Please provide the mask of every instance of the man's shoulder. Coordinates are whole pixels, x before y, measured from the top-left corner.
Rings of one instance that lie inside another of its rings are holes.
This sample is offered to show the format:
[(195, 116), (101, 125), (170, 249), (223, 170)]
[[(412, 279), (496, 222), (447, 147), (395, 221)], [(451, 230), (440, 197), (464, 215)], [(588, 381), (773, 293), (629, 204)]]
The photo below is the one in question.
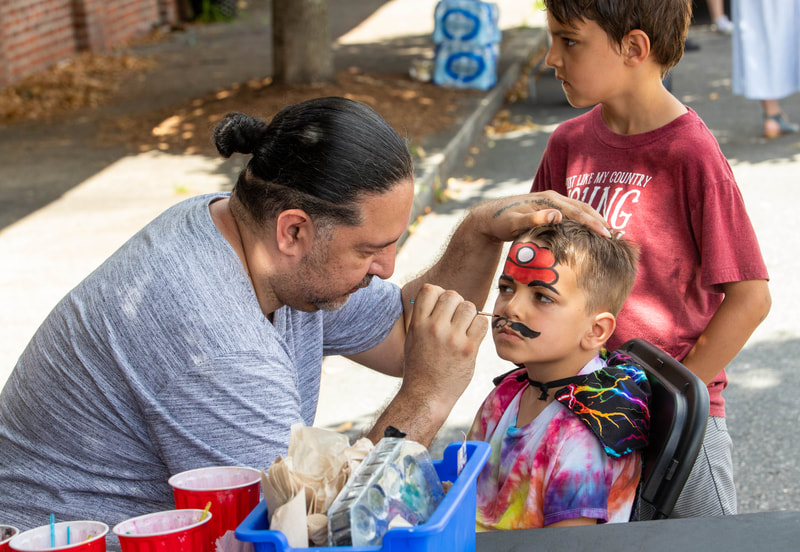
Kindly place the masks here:
[(184, 199), (172, 205), (164, 210), (160, 215), (155, 218), (153, 222), (158, 221), (163, 218), (168, 218), (179, 213), (195, 212), (199, 212), (203, 209), (208, 207), (212, 202), (229, 196), (230, 192), (217, 192), (213, 193), (202, 194)]

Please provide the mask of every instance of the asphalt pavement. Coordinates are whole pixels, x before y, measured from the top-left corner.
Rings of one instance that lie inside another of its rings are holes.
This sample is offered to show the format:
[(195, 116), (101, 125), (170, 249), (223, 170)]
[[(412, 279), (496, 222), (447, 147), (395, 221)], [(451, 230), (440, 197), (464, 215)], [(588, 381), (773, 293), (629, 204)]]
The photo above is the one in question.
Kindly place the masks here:
[[(57, 301), (144, 223), (183, 197), (229, 188), (239, 165), (217, 159), (190, 155), (175, 156), (154, 152), (131, 156), (107, 151), (70, 149), (66, 142), (91, 131), (77, 122), (68, 135), (55, 131), (42, 134), (35, 152), (15, 145), (14, 136), (0, 129), (0, 205), (0, 256), (3, 262), (0, 281), (0, 385), (33, 332)], [(768, 141), (761, 138), (761, 116), (758, 104), (730, 94), (730, 39), (698, 23), (689, 34), (702, 48), (688, 53), (674, 72), (673, 91), (704, 118), (718, 139), (735, 171), (771, 273), (772, 311), (728, 370), (732, 382), (726, 393), (730, 431), (736, 445), (735, 462), (741, 512), (800, 508), (794, 426), (800, 419), (800, 406), (786, 391), (800, 347), (800, 330), (794, 322), (800, 299), (794, 276), (798, 270), (798, 194), (792, 192), (800, 173), (800, 135)], [(500, 65), (500, 85), (474, 102), (472, 115), (448, 133), (417, 172), (421, 196), (438, 180), (447, 184), (449, 199), (420, 220), (399, 251), (395, 281), (400, 283), (432, 264), (467, 207), (480, 200), (527, 191), (550, 132), (562, 121), (580, 113), (566, 104), (559, 87), (546, 70), (536, 75), (531, 100), (502, 107), (504, 91), (518, 77), (522, 62), (543, 38), (542, 19), (530, 13), (529, 0), (500, 0), (501, 9), (519, 16), (506, 25), (524, 26), (526, 40), (506, 43)], [(349, 21), (341, 20), (336, 52), (341, 56), (377, 51), (386, 56), (386, 37), (422, 36), (432, 31), (432, 19), (418, 14), (432, 12), (433, 0), (330, 0), (348, 8)], [(317, 425), (331, 427), (354, 423), (353, 433), (369, 424), (375, 412), (391, 397), (397, 382), (337, 358), (325, 362)], [(491, 378), (507, 368), (496, 357), (489, 337), (481, 348), (475, 376), (433, 446), (434, 456), (469, 427), (475, 411), (491, 385)], [(223, 45), (208, 62), (226, 79), (225, 71), (238, 71), (246, 81), (252, 64), (225, 64), (225, 49), (239, 43), (235, 31), (225, 31)], [(503, 107), (518, 129), (498, 136), (485, 136), (482, 130), (488, 119)], [(800, 122), (800, 94), (781, 102), (790, 119)], [(185, 92), (200, 93), (208, 84), (186, 76)], [(165, 101), (181, 92), (180, 86), (162, 90)], [(419, 212), (433, 199), (429, 194), (414, 206)], [(239, 35), (257, 32), (249, 24), (239, 30)]]

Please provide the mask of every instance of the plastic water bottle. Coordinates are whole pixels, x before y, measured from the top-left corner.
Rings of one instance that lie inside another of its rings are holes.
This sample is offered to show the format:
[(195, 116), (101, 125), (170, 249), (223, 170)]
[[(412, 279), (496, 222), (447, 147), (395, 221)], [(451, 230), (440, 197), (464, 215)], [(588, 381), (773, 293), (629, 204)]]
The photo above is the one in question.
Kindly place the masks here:
[(435, 22), (433, 39), (435, 43), (454, 40), (464, 42), (471, 42), (485, 45), (500, 42), (501, 32), (498, 25), (499, 11), (498, 4), (473, 0), (443, 0), (437, 4), (434, 14)]
[(499, 44), (484, 45), (451, 41), (447, 41), (437, 45), (436, 51), (433, 82), (438, 85), (459, 88), (471, 88), (485, 90), (492, 88), (497, 83), (497, 61), (499, 53)]

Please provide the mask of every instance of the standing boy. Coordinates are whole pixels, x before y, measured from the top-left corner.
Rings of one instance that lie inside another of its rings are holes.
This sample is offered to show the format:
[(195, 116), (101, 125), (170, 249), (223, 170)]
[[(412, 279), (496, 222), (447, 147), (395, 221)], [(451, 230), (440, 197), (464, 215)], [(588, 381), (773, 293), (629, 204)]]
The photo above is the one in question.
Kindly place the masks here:
[(767, 283), (768, 275), (755, 234), (730, 167), (712, 134), (695, 112), (665, 90), (661, 80), (680, 59), (691, 16), (691, 0), (621, 0), (614, 2), (546, 0), (548, 29), (553, 41), (545, 62), (554, 69), (571, 106), (595, 108), (559, 126), (550, 139), (531, 189), (538, 191), (550, 189), (586, 202), (603, 214), (612, 228), (641, 246), (638, 278), (607, 347), (611, 350), (632, 337), (646, 338), (686, 365), (708, 385), (712, 405), (703, 447), (672, 517), (736, 514), (736, 498), (732, 471), (731, 442), (727, 432), (722, 391), (727, 385), (726, 367), (769, 311), (771, 301)]

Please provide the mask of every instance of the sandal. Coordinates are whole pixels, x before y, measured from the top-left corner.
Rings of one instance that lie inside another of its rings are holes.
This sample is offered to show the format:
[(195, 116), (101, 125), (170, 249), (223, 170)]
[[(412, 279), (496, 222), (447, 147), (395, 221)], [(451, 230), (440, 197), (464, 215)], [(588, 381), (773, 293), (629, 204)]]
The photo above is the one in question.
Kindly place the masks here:
[(782, 135), (796, 133), (800, 131), (800, 126), (792, 123), (785, 119), (782, 113), (771, 115), (764, 115), (764, 136), (769, 139), (775, 138)]

